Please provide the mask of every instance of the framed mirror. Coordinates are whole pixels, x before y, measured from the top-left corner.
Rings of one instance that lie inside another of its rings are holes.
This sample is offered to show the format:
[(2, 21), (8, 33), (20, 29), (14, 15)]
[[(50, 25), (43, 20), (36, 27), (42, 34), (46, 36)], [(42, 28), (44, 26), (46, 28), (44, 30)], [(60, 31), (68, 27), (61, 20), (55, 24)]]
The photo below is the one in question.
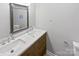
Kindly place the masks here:
[(29, 19), (28, 16), (29, 18), (28, 13), (28, 6), (21, 5), (12, 3), (10, 3), (10, 21), (11, 33), (12, 33), (22, 30), (27, 29), (29, 26)]

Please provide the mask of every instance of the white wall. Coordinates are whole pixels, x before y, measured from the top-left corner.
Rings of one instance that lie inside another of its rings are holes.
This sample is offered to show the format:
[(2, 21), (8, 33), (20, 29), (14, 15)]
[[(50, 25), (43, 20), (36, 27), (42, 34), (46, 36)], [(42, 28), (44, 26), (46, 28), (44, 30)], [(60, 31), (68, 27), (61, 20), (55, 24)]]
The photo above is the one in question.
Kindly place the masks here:
[(48, 3), (50, 4), (46, 3), (47, 4), (43, 3), (44, 4), (40, 3), (42, 4), (36, 4), (36, 26), (43, 29), (47, 30), (48, 32), (49, 39), (47, 43), (48, 47), (47, 45), (48, 51), (49, 49), (52, 53), (54, 51), (56, 53), (59, 51), (64, 51), (62, 50), (66, 49), (66, 44), (64, 44), (64, 41), (67, 41), (70, 47), (72, 46), (72, 41), (74, 40), (75, 41), (79, 41), (79, 4), (71, 4), (73, 3), (67, 4), (68, 3), (64, 4), (65, 3), (61, 4), (57, 3), (58, 4), (54, 3)]
[(9, 11), (9, 7), (8, 3), (0, 3), (0, 39), (9, 35), (10, 29), (10, 16), (9, 13), (10, 15)]
[(31, 5), (30, 3), (29, 10), (29, 24), (30, 28), (31, 26), (35, 27), (36, 19), (36, 6), (35, 8), (36, 5), (32, 3)]

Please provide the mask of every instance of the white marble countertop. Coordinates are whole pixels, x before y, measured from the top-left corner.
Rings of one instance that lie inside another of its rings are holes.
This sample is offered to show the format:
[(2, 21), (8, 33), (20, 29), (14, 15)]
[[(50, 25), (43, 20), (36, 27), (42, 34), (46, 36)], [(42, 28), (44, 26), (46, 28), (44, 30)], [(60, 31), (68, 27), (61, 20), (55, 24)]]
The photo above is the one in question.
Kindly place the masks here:
[[(0, 55), (3, 56), (19, 56), (20, 55), (26, 50), (34, 43), (44, 34), (46, 33), (46, 31), (39, 29), (34, 28), (33, 30), (32, 30), (27, 33), (25, 33), (15, 38), (15, 40), (14, 40), (8, 44), (4, 45), (5, 46), (0, 47)], [(12, 54), (11, 51), (13, 50), (14, 50)]]

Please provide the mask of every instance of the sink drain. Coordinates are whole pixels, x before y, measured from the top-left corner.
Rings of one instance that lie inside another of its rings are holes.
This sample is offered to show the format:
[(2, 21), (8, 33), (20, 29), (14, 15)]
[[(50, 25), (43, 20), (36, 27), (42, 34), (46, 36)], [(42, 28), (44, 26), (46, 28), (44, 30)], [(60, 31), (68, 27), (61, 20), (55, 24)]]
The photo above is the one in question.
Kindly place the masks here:
[(14, 51), (15, 50), (11, 50), (10, 53), (13, 53)]

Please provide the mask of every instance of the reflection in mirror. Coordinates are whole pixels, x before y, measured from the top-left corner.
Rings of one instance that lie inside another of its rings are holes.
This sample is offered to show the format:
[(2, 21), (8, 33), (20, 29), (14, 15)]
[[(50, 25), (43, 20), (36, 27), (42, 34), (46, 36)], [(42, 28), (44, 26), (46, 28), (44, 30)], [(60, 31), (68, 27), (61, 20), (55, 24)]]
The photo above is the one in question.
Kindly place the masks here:
[(24, 29), (28, 28), (28, 6), (18, 5), (19, 4), (10, 3), (10, 9), (11, 21), (11, 33)]

